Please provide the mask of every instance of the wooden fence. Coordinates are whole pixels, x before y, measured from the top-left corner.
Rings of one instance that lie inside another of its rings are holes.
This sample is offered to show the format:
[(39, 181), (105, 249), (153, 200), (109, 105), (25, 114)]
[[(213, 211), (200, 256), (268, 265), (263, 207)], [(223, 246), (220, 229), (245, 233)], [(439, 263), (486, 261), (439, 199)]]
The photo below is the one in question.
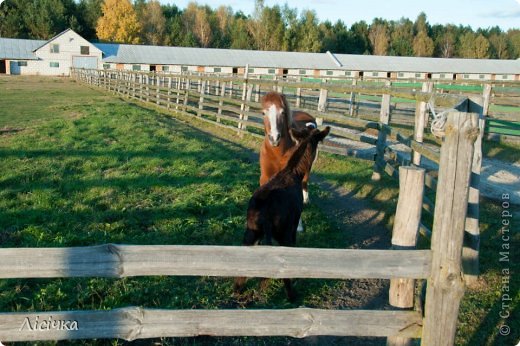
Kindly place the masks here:
[[(461, 259), (471, 174), (474, 163), (474, 143), (480, 137), (478, 105), (468, 99), (442, 95), (434, 96), (436, 104), (456, 107), (448, 112), (445, 135), (440, 152), (435, 155), (440, 161), (430, 250), (413, 250), (421, 213), (416, 202), (423, 200), (423, 184), (416, 184), (426, 177), (422, 168), (400, 167), (401, 188), (391, 250), (355, 250), (266, 247), (184, 246), (131, 246), (110, 244), (92, 247), (56, 248), (0, 249), (0, 278), (88, 277), (92, 276), (115, 277), (150, 275), (190, 275), (266, 277), (283, 278), (371, 278), (392, 279), (391, 301), (394, 306), (408, 308), (410, 298), (401, 303), (396, 297), (413, 296), (413, 279), (426, 279), (427, 287), (424, 316), (419, 311), (407, 310), (368, 311), (364, 310), (328, 310), (301, 308), (284, 310), (153, 310), (131, 307), (107, 311), (36, 312), (0, 313), (0, 341), (83, 339), (88, 338), (119, 338), (130, 340), (141, 338), (206, 335), (223, 336), (249, 335), (254, 336), (282, 335), (301, 337), (312, 335), (367, 336), (388, 337), (388, 344), (407, 343), (409, 338), (421, 338), (424, 345), (453, 345), (459, 304), (464, 290)], [(328, 122), (335, 124), (335, 132), (338, 136), (348, 132), (341, 124), (384, 129), (380, 124), (356, 118), (344, 120), (339, 114), (327, 113), (327, 93), (342, 92), (353, 98), (361, 90), (354, 86), (326, 89), (308, 85), (266, 84), (261, 81), (254, 85), (245, 80), (240, 81), (242, 94), (238, 100), (225, 96), (228, 92), (238, 96), (238, 88), (222, 86), (239, 82), (234, 79), (206, 79), (197, 84), (195, 92), (190, 78), (166, 80), (167, 86), (142, 83), (143, 78), (153, 78), (143, 74), (119, 73), (118, 78), (108, 77), (106, 71), (73, 70), (73, 77), (80, 81), (106, 88), (114, 92), (147, 101), (229, 127), (231, 122), (240, 133), (259, 126), (252, 108), (260, 106), (251, 98), (259, 96), (261, 88), (296, 88), (313, 88), (319, 90), (321, 111), (313, 112)], [(388, 131), (379, 131), (377, 140), (376, 169), (383, 169), (382, 148)], [(383, 103), (398, 91), (387, 88), (361, 91), (370, 93), (383, 93)], [(420, 102), (432, 100), (430, 92), (417, 92), (407, 95)], [(415, 136), (415, 151), (423, 155), (431, 155)], [(343, 148), (330, 146), (331, 151), (348, 154)], [(411, 219), (406, 210), (414, 205), (416, 211)], [(389, 113), (381, 111), (382, 124), (389, 118)], [(363, 135), (350, 136), (350, 132), (345, 138), (361, 139)], [(218, 96), (210, 95), (214, 87)]]

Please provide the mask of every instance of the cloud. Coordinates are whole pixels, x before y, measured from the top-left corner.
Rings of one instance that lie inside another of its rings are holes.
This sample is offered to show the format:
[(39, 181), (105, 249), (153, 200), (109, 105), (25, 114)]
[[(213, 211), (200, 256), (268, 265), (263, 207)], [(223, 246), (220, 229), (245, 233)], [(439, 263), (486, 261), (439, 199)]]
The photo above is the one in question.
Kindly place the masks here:
[[(520, 10), (516, 10), (514, 11), (497, 11), (486, 13), (481, 14), (480, 17), (489, 18), (497, 18), (501, 19), (516, 18), (520, 18)], [(520, 3), (520, 0), (516, 0), (519, 1)]]

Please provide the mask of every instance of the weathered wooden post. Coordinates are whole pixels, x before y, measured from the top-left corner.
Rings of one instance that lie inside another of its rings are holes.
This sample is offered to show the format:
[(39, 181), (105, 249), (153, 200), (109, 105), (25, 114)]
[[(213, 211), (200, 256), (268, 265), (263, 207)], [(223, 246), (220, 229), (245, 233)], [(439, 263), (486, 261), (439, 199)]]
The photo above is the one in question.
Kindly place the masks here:
[(198, 105), (199, 112), (198, 110), (197, 115), (199, 118), (202, 114), (201, 112), (203, 109), (204, 97), (206, 90), (206, 85), (207, 81), (206, 80), (202, 80), (200, 86), (200, 95)]
[(432, 258), (431, 273), (427, 283), (424, 324), (422, 339), (423, 345), (430, 346), (445, 346), (454, 344), (455, 335), (460, 302), (464, 293), (461, 258), (468, 199), (469, 184), (473, 157), (474, 142), (478, 135), (478, 118), (476, 113), (454, 112), (449, 112), (445, 129), (445, 136), (441, 149), (438, 184), (435, 207), (434, 220), (431, 243)]
[(298, 88), (296, 88), (296, 95), (295, 107), (299, 108), (300, 106), (301, 108), (301, 98), (302, 94), (301, 89), (299, 86)]
[[(350, 94), (349, 104), (350, 102), (349, 114), (351, 117), (354, 116), (354, 111), (356, 107), (356, 98), (355, 93), (353, 90)], [(352, 81), (352, 86), (356, 87), (355, 86), (357, 85), (357, 81), (358, 80), (354, 79)]]
[[(424, 135), (424, 129), (427, 124), (428, 114), (427, 103), (423, 101), (419, 101), (416, 106), (415, 118), (414, 133), (414, 140), (420, 143), (423, 143)], [(420, 166), (421, 160), (421, 154), (415, 151), (412, 151), (412, 161), (414, 165)], [(433, 88), (433, 82), (423, 82), (421, 92), (432, 92)]]
[(254, 100), (255, 102), (259, 102), (260, 100), (261, 88), (260, 84), (256, 84), (255, 87), (255, 91), (254, 96), (255, 94)]
[(491, 92), (491, 85), (485, 84), (483, 92), (483, 97), (477, 100), (473, 100), (477, 109), (469, 111), (476, 111), (479, 116), (478, 124), (479, 130), (479, 134), (475, 142), (474, 147), (471, 177), (468, 200), (468, 206), (465, 231), (463, 253), (462, 252), (464, 277), (466, 285), (471, 286), (476, 284), (479, 274), (479, 257), (480, 239), (479, 216), (480, 212), (479, 207), (479, 193), (480, 177), (482, 161), (482, 141), (485, 129), (485, 118), (484, 114), (487, 114), (489, 103), (489, 99)]
[[(381, 179), (381, 173), (386, 165), (384, 155), (386, 144), (386, 133), (382, 125), (388, 125), (390, 121), (390, 110), (391, 94), (383, 94), (381, 104), (378, 136), (376, 144), (376, 153), (374, 167), (374, 171), (372, 175), (372, 180), (377, 181)], [(391, 85), (389, 80), (384, 84), (389, 87)]]
[(319, 97), (318, 106), (317, 110), (320, 112), (326, 112), (327, 108), (328, 89), (321, 88), (320, 91)]
[(221, 118), (220, 115), (222, 115), (222, 108), (224, 104), (224, 100), (226, 93), (226, 84), (227, 83), (223, 82), (220, 92), (221, 92), (221, 95), (219, 101), (219, 106), (217, 112), (217, 116), (216, 120), (218, 124), (219, 123), (221, 122)]
[[(410, 166), (401, 166), (399, 169), (399, 196), (392, 233), (392, 248), (397, 250), (414, 249), (417, 243), (417, 236), (421, 219), (422, 203), (424, 192), (424, 184), (425, 170), (421, 168)], [(390, 305), (400, 308), (413, 308), (414, 304), (415, 279), (400, 278), (390, 280), (389, 301)], [(406, 346), (412, 344), (412, 339), (400, 337), (387, 337), (387, 346)]]

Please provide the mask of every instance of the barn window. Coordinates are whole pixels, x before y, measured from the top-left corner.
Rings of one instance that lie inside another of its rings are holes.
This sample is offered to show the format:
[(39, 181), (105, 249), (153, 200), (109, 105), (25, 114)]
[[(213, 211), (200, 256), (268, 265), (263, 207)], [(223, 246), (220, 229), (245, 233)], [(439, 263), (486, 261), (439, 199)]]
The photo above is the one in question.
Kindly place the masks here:
[(346, 71), (345, 74), (345, 76), (351, 76), (352, 74), (352, 72), (350, 71)]
[(268, 74), (275, 74), (276, 72), (276, 70), (274, 69), (268, 69)]
[(213, 72), (218, 73), (219, 73), (223, 70), (219, 67), (215, 67), (213, 70)]
[(140, 71), (141, 69), (141, 65), (132, 65), (132, 70), (135, 71)]
[(111, 65), (106, 63), (104, 64), (103, 65), (103, 69), (110, 69)]
[(49, 66), (52, 68), (59, 68), (59, 62), (50, 62)]
[(50, 53), (58, 53), (60, 52), (59, 48), (59, 44), (51, 44), (50, 47)]
[(255, 71), (255, 69), (253, 68), (248, 68), (248, 73), (254, 73)]
[(419, 73), (416, 73), (415, 76), (415, 78), (420, 78), (423, 76)]
[(299, 72), (300, 75), (305, 75), (306, 74), (306, 70), (302, 69), (300, 69)]
[(87, 55), (91, 54), (89, 52), (89, 46), (80, 46), (80, 53), (83, 55)]
[(484, 74), (480, 74), (479, 77), (479, 79), (485, 79), (485, 75)]
[(503, 80), (508, 79), (508, 75), (502, 75), (502, 79), (505, 79)]
[(442, 73), (438, 76), (441, 78), (446, 78), (445, 74), (443, 73)]
[(465, 79), (469, 79), (470, 78), (469, 74), (464, 74), (463, 77)]
[(162, 71), (164, 72), (168, 72), (169, 70), (169, 66), (162, 66)]
[(27, 66), (27, 61), (19, 61), (18, 60), (17, 65), (21, 67), (22, 66)]
[(402, 72), (399, 72), (398, 75), (398, 77), (403, 77), (406, 75)]
[(326, 70), (326, 75), (330, 76), (333, 75), (333, 71), (328, 70), (327, 72)]
[(187, 72), (188, 71), (188, 67), (186, 66), (182, 66), (181, 69), (182, 72)]
[(377, 72), (372, 72), (372, 76), (375, 77), (379, 76), (379, 73)]

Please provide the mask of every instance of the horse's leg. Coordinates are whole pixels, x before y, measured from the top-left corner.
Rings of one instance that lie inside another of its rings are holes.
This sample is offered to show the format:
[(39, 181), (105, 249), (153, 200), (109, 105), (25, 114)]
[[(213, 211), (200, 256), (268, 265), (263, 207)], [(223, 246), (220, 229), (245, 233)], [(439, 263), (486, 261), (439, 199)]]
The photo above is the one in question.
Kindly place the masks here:
[[(292, 230), (284, 235), (284, 238), (280, 245), (294, 247), (296, 242), (296, 233), (292, 227), (291, 228)], [(292, 280), (290, 279), (283, 279), (286, 293), (287, 297), (290, 302), (294, 302), (296, 299), (296, 294), (292, 286)], [(296, 224), (293, 224), (293, 228), (294, 226)]]
[[(262, 235), (260, 232), (256, 232), (248, 228), (245, 233), (244, 235), (243, 244), (245, 246), (251, 246), (256, 245), (258, 244), (260, 240)], [(235, 293), (241, 293), (244, 285), (248, 278), (244, 277), (237, 277), (235, 280), (233, 289)]]

